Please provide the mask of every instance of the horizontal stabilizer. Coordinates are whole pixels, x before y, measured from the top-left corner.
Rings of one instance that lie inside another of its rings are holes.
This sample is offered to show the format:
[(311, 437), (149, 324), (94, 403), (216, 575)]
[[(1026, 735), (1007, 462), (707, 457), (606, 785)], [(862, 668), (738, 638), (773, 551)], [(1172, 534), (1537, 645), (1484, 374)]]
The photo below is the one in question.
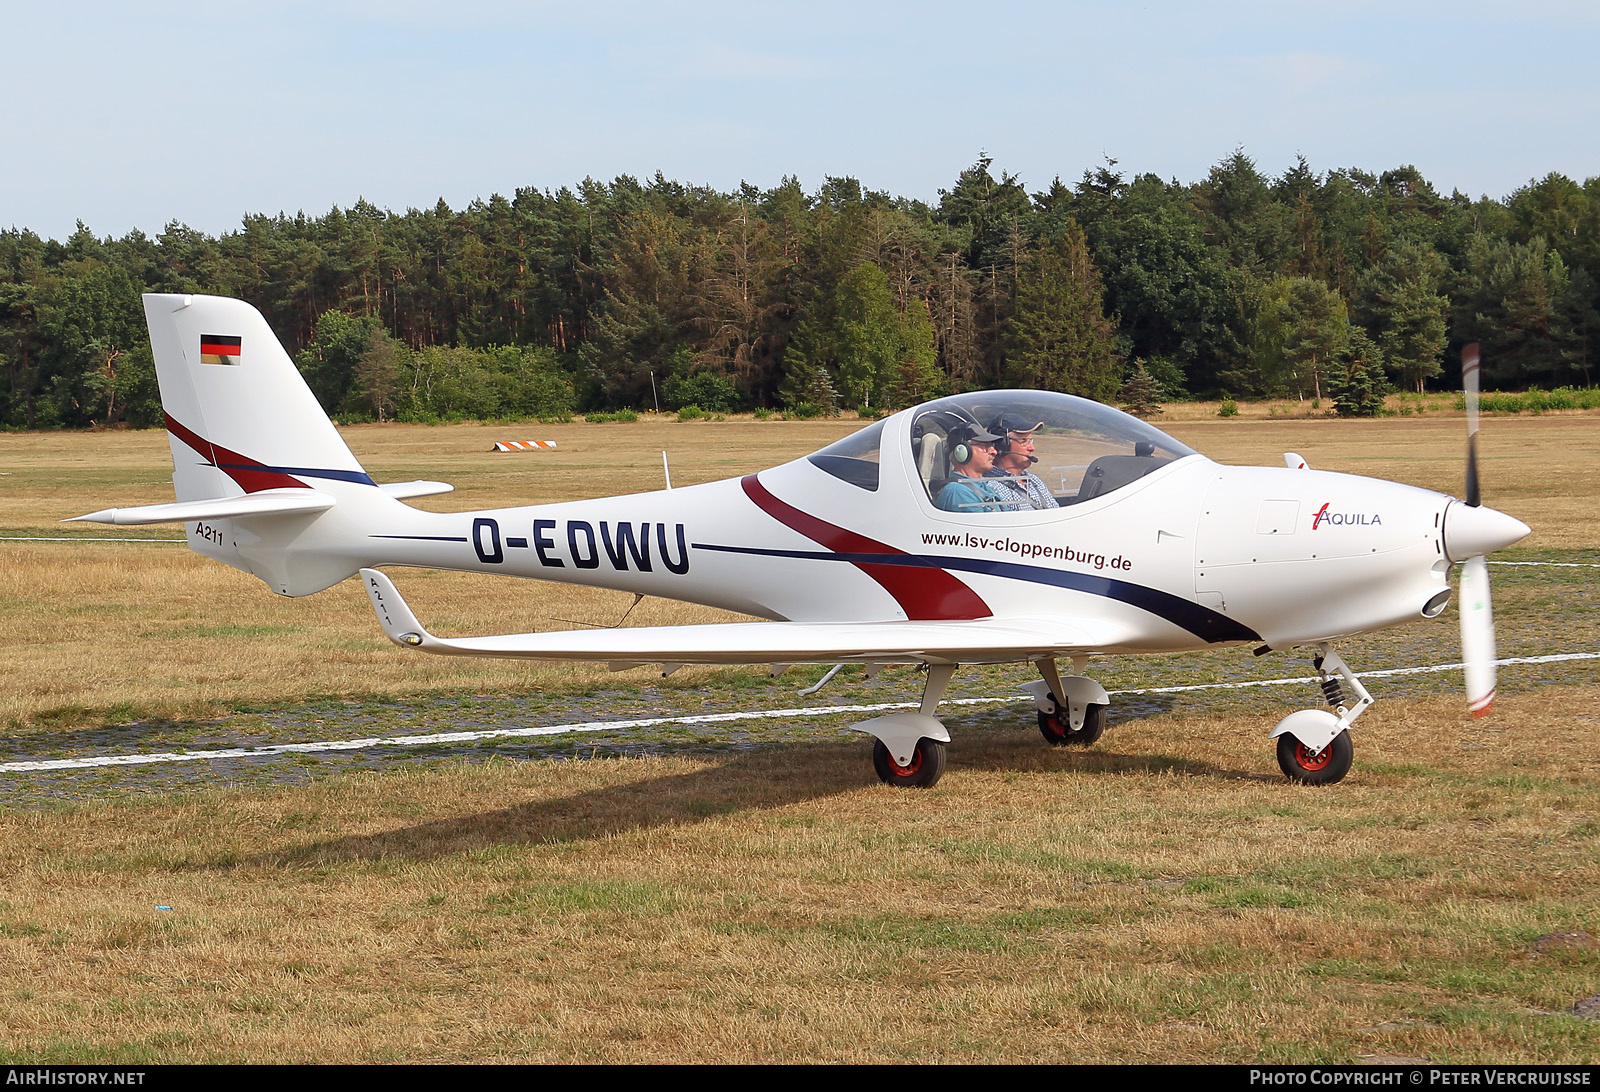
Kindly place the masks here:
[(449, 483), (425, 480), (406, 482), (386, 483), (378, 486), (381, 492), (394, 499), (405, 499), (454, 492), (454, 486)]
[(184, 523), (197, 520), (214, 520), (228, 518), (315, 513), (330, 509), (336, 502), (332, 496), (310, 489), (283, 489), (261, 491), (240, 496), (103, 510), (62, 521), (67, 522), (93, 522), (125, 526), (165, 523)]
[(1091, 634), (1083, 627), (1056, 619), (848, 622), (839, 623), (757, 622), (568, 631), (447, 639), (426, 632), (387, 576), (374, 569), (361, 569), (364, 584), (387, 637), (396, 643), (436, 654), (604, 663), (629, 666), (645, 663), (702, 664), (813, 663), (869, 662), (882, 663), (1010, 663), (1050, 655), (1086, 653), (1121, 644), (1130, 634)]

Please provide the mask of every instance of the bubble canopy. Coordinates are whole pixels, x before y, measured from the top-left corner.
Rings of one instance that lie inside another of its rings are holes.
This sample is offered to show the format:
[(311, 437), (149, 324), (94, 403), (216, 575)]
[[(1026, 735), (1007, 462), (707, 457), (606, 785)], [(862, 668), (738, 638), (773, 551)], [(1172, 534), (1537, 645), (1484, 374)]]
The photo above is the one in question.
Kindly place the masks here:
[[(1013, 390), (973, 392), (935, 400), (906, 411), (910, 418), (910, 462), (931, 499), (952, 476), (951, 451), (974, 427), (1000, 433), (1000, 415), (1014, 415), (1034, 427), (1035, 462), (1031, 468), (1062, 505), (1074, 504), (1111, 492), (1174, 460), (1196, 454), (1192, 449), (1142, 420), (1098, 402), (1056, 392)], [(863, 489), (876, 490), (885, 422), (880, 422), (830, 445), (808, 458), (814, 465)]]

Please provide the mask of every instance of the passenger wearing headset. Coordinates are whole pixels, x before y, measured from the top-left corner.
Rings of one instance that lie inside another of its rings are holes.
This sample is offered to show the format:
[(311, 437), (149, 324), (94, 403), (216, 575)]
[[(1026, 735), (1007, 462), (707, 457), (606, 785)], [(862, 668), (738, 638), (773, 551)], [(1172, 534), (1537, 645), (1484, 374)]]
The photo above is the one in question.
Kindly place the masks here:
[(1001, 437), (982, 428), (974, 422), (952, 430), (948, 437), (952, 445), (950, 452), (953, 477), (941, 490), (934, 502), (940, 510), (967, 513), (1016, 510), (1020, 505), (1011, 497), (1007, 496), (1001, 483), (985, 476), (994, 468), (997, 443)]
[(1044, 481), (1029, 471), (1029, 467), (1038, 461), (1034, 454), (1033, 433), (1042, 426), (1042, 422), (1032, 422), (1016, 413), (1006, 412), (998, 415), (989, 423), (988, 432), (997, 435), (995, 466), (986, 473), (988, 477), (1000, 483), (1002, 492), (1009, 502), (1008, 510), (1054, 509), (1060, 506)]

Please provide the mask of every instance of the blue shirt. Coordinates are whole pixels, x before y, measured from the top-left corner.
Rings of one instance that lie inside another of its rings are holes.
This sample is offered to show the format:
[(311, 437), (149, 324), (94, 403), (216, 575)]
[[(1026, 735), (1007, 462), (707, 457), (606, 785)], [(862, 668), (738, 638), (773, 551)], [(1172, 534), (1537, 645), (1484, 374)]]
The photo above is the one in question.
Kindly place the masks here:
[(991, 479), (956, 476), (943, 487), (935, 500), (936, 507), (942, 510), (967, 513), (1005, 511), (1027, 507), (1026, 502), (1020, 504), (1005, 495), (1003, 483)]

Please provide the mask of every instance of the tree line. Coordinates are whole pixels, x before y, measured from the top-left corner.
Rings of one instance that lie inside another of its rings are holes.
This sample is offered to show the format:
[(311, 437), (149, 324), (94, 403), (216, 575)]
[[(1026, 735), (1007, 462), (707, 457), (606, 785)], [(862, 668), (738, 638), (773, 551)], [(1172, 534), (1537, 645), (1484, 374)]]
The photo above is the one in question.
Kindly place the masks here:
[(83, 224), (63, 243), (20, 228), (0, 231), (0, 427), (159, 424), (160, 410), (139, 295), (143, 291), (216, 293), (245, 299), (264, 312), (324, 406), (345, 420), (559, 417), (575, 412), (696, 405), (706, 410), (781, 408), (795, 414), (888, 410), (945, 392), (1001, 386), (1044, 387), (1111, 401), (1126, 384), (1172, 399), (1198, 396), (1335, 398), (1343, 411), (1368, 412), (1391, 386), (1418, 391), (1457, 382), (1443, 366), (1466, 342), (1480, 342), (1491, 388), (1593, 386), (1592, 342), (1600, 329), (1600, 180), (1547, 175), (1500, 200), (1441, 194), (1415, 169), (1314, 171), (1303, 159), (1274, 179), (1238, 150), (1192, 184), (1118, 172), (1116, 161), (1035, 192), (982, 156), (931, 203), (870, 191), (853, 178), (829, 178), (810, 194), (794, 179), (726, 193), (664, 179), (595, 182), (396, 213), (363, 202), (316, 217), (252, 215), (218, 238), (173, 222), (158, 234), (99, 238)]

